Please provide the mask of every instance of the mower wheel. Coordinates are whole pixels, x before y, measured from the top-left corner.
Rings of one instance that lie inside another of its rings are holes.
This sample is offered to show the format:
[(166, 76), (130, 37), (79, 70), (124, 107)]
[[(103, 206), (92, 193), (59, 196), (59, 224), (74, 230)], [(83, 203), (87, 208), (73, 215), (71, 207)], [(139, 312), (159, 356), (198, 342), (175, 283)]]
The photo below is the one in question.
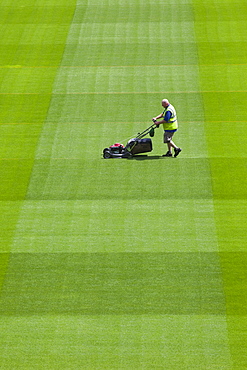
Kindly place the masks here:
[(103, 152), (103, 156), (106, 160), (107, 159), (111, 158), (111, 155), (109, 151), (105, 150)]

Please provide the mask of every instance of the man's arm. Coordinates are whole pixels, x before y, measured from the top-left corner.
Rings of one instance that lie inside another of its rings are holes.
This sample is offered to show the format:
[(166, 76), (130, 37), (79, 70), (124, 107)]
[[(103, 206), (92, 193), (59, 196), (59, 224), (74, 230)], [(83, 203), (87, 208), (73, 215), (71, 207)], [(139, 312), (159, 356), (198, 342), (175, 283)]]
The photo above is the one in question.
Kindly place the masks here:
[(160, 124), (166, 123), (170, 120), (172, 113), (169, 111), (167, 111), (165, 115), (164, 119), (158, 122), (156, 122), (158, 118), (159, 119), (163, 117), (163, 113), (162, 113), (158, 116), (155, 118), (153, 118), (153, 122), (156, 123), (157, 127)]
[(161, 113), (161, 114), (156, 117), (155, 117), (151, 120), (156, 121), (159, 119), (163, 117), (163, 113)]

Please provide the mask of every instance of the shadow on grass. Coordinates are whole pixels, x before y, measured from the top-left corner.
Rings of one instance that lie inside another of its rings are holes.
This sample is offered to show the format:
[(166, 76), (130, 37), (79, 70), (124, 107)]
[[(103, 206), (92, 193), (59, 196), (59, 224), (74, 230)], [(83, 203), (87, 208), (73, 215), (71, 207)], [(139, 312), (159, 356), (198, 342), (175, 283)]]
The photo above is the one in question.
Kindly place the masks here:
[(165, 159), (172, 159), (167, 157), (155, 155), (150, 156), (146, 155), (137, 155), (135, 156), (134, 156), (130, 158), (127, 159), (130, 160), (150, 160)]

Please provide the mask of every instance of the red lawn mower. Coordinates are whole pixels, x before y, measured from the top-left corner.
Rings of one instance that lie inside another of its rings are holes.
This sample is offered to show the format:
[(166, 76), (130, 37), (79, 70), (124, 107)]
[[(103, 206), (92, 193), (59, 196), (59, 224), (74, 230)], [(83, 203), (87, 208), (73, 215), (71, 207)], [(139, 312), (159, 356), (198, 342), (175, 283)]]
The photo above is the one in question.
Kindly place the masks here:
[(137, 133), (139, 134), (134, 138), (130, 139), (126, 145), (125, 147), (123, 144), (118, 143), (112, 144), (109, 148), (105, 148), (103, 151), (103, 156), (105, 159), (114, 158), (130, 158), (136, 155), (137, 154), (149, 152), (153, 151), (152, 150), (152, 142), (150, 138), (148, 138), (143, 139), (148, 133), (150, 137), (154, 137), (154, 131), (157, 127), (157, 124), (153, 124), (141, 133)]

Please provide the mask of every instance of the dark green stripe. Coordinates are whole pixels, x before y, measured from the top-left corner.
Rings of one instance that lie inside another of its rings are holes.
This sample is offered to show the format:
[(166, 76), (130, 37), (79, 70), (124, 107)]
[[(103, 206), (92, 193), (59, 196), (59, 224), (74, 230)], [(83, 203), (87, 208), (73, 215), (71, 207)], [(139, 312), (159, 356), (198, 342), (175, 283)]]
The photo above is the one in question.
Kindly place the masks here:
[(220, 315), (225, 314), (225, 308), (224, 293), (221, 278), (219, 259), (217, 253), (58, 253), (36, 254), (16, 253), (11, 256), (8, 270), (7, 283), (4, 288), (0, 312), (5, 315), (68, 314), (100, 315), (105, 314), (135, 314), (202, 315)]

